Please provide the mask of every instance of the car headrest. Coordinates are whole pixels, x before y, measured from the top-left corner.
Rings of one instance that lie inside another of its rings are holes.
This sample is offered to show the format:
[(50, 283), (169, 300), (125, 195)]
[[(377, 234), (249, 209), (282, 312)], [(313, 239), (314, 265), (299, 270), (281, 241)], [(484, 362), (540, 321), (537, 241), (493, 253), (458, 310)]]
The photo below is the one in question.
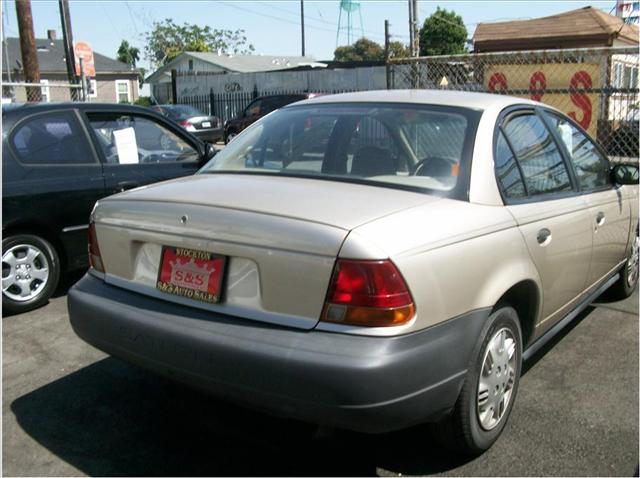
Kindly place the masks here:
[(365, 146), (356, 151), (352, 161), (351, 174), (364, 177), (383, 175), (396, 175), (396, 168), (394, 162), (389, 150), (373, 146)]

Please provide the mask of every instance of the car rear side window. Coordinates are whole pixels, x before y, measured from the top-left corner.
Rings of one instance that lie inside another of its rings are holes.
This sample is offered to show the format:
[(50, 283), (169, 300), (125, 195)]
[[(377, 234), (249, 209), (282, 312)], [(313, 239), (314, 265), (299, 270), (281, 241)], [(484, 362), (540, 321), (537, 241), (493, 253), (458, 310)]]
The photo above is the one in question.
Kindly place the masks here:
[(545, 112), (546, 116), (564, 144), (566, 148), (575, 171), (580, 189), (584, 191), (591, 191), (601, 189), (611, 185), (609, 177), (609, 166), (608, 162), (601, 154), (594, 143), (582, 132), (576, 127), (568, 121), (561, 117), (552, 113)]
[(58, 111), (29, 118), (19, 124), (12, 136), (11, 142), (19, 161), (24, 164), (33, 165), (67, 165), (95, 163), (95, 158), (91, 150), (84, 132), (81, 127), (77, 118), (72, 111)]
[(526, 197), (526, 192), (518, 164), (516, 162), (515, 157), (502, 132), (499, 131), (496, 146), (495, 163), (496, 173), (504, 194), (507, 198), (519, 198)]
[(540, 117), (533, 113), (523, 114), (510, 118), (503, 126), (503, 130), (511, 146), (522, 171), (527, 191), (529, 196), (535, 196), (559, 193), (573, 190), (567, 168), (559, 149), (552, 136)]

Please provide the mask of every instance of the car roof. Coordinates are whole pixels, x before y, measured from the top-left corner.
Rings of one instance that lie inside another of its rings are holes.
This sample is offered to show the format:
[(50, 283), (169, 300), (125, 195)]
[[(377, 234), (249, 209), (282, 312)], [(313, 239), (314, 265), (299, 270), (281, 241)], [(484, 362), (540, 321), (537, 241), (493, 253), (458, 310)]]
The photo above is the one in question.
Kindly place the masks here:
[(273, 94), (260, 96), (255, 99), (259, 99), (272, 98), (293, 97), (300, 97), (304, 98), (308, 97), (314, 93), (281, 93), (279, 94)]
[(61, 102), (59, 103), (25, 103), (8, 108), (3, 105), (3, 113), (30, 114), (46, 111), (52, 111), (73, 108), (77, 108), (83, 110), (110, 111), (119, 112), (138, 112), (149, 113), (150, 109), (142, 106), (125, 104), (109, 103), (95, 103), (73, 102)]
[(493, 93), (483, 93), (429, 89), (416, 89), (414, 90), (379, 90), (345, 93), (319, 96), (295, 103), (296, 106), (303, 105), (330, 103), (357, 102), (380, 102), (426, 104), (448, 106), (464, 107), (481, 110), (496, 108), (502, 109), (511, 105), (535, 105), (539, 103), (526, 99)]

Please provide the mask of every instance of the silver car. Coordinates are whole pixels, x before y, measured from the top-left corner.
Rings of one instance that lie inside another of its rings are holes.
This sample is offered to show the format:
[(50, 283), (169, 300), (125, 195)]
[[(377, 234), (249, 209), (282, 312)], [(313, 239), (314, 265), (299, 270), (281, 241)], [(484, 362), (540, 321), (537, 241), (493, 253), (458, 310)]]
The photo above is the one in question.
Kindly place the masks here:
[(606, 289), (618, 297), (630, 296), (638, 281), (638, 167), (627, 165), (612, 167), (599, 147), (573, 120), (553, 109), (532, 101), (497, 95), (435, 91), (380, 91), (317, 97), (282, 108), (255, 123), (192, 177), (146, 186), (100, 200), (93, 211), (90, 229), (91, 270), (68, 294), (70, 322), (79, 337), (108, 353), (204, 389), (228, 400), (316, 423), (378, 433), (432, 421), (441, 440), (463, 452), (477, 454), (490, 447), (504, 427), (516, 398), (522, 362)]

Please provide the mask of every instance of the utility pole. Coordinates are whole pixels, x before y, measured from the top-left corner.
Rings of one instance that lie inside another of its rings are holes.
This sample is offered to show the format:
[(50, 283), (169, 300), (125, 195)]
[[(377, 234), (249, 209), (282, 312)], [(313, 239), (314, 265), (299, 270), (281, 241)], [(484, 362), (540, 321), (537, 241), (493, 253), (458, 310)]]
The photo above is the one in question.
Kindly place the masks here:
[[(30, 0), (16, 0), (16, 12), (19, 31), (21, 52), (25, 82), (40, 84), (40, 77), (39, 68), (35, 38), (33, 27), (33, 21)], [(26, 87), (27, 102), (37, 102), (41, 101), (41, 89), (38, 87)]]
[(414, 30), (414, 25), (413, 18), (414, 14), (413, 9), (413, 0), (408, 0), (409, 22), (409, 47), (411, 56), (414, 56), (414, 49), (415, 51), (414, 44), (415, 39)]
[(413, 30), (414, 38), (413, 42), (414, 52), (412, 56), (416, 57), (420, 55), (420, 30), (418, 22), (418, 17), (419, 13), (418, 6), (418, 0), (412, 0), (413, 22)]
[[(73, 39), (70, 20), (68, 0), (58, 0), (61, 20), (62, 32), (68, 78), (69, 83), (73, 84), (77, 84), (77, 77), (75, 71), (75, 60), (73, 44)], [(77, 92), (75, 89), (71, 89), (70, 92), (72, 100), (76, 100)]]
[(12, 82), (11, 71), (11, 66), (8, 51), (8, 47), (5, 34), (6, 29), (5, 18), (5, 14), (8, 18), (8, 12), (3, 8), (2, 15), (2, 22), (3, 20), (2, 29), (2, 36), (4, 59), (4, 64), (6, 65), (7, 77), (7, 82)]
[(300, 0), (301, 22), (301, 47), (302, 57), (306, 56), (305, 55), (305, 40), (304, 19), (304, 0)]
[(390, 66), (389, 62), (390, 56), (390, 44), (389, 25), (389, 21), (385, 20), (384, 24), (385, 38), (384, 48), (385, 58), (386, 82), (386, 88), (390, 90)]

